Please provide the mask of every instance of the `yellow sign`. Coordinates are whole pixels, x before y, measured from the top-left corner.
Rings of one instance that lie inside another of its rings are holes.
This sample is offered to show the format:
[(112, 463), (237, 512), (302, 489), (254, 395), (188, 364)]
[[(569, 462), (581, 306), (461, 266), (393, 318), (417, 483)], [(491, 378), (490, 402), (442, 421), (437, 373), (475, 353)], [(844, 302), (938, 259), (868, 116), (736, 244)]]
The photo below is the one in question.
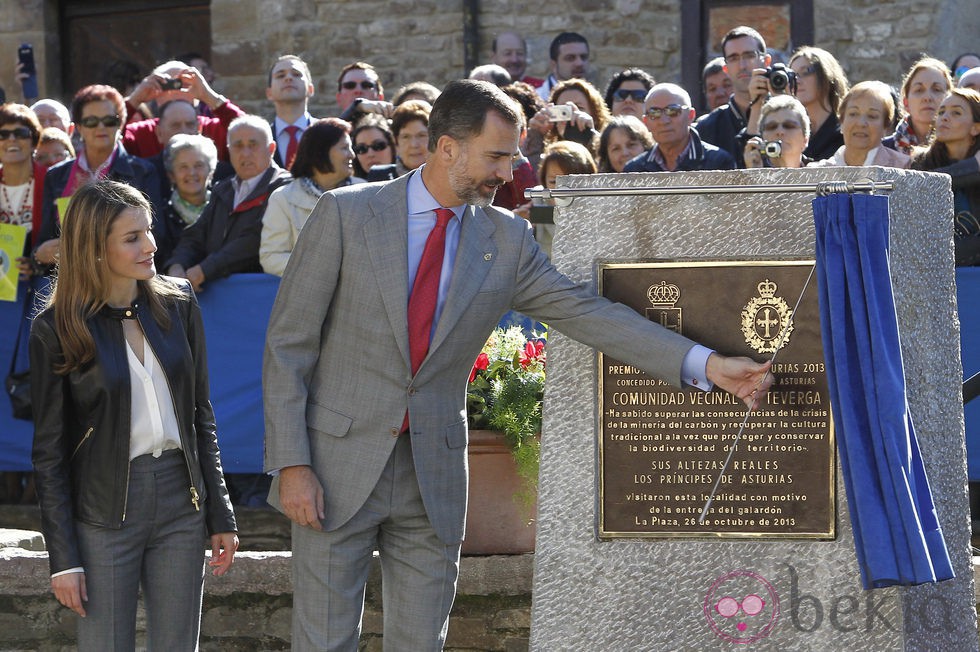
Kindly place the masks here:
[(7, 301), (16, 301), (19, 270), (17, 259), (23, 255), (28, 230), (24, 226), (0, 223), (0, 300)]

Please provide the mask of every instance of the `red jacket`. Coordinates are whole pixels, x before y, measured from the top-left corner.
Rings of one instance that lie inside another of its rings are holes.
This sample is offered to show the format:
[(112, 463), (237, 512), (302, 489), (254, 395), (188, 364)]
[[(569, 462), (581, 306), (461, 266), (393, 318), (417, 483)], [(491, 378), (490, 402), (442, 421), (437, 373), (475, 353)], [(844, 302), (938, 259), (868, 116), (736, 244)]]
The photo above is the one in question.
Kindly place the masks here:
[[(163, 152), (163, 145), (158, 141), (156, 129), (159, 118), (154, 118), (131, 123), (126, 125), (123, 134), (123, 146), (129, 154), (142, 158), (148, 158)], [(215, 109), (215, 117), (198, 116), (197, 120), (202, 134), (214, 141), (217, 147), (219, 160), (227, 161), (229, 159), (227, 145), (227, 129), (231, 122), (236, 118), (246, 113), (230, 101)]]
[[(42, 207), (43, 205), (42, 200), (45, 176), (48, 169), (34, 161), (33, 166), (33, 177), (34, 181), (32, 213), (32, 229), (27, 240), (27, 251), (33, 250), (33, 242), (34, 238), (41, 228)], [(3, 180), (3, 170), (0, 166), (0, 184)]]

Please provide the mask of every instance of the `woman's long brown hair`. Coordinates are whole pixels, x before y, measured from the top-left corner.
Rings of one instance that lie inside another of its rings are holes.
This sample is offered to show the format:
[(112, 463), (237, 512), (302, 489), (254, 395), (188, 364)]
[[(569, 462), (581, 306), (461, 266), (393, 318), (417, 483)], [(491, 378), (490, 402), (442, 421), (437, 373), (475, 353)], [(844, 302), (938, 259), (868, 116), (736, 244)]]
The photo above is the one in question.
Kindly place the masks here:
[[(116, 219), (128, 208), (142, 209), (152, 216), (151, 206), (142, 193), (127, 185), (113, 181), (103, 180), (80, 188), (73, 196), (66, 214), (63, 219), (57, 276), (47, 302), (54, 310), (55, 330), (61, 345), (64, 360), (53, 369), (56, 374), (67, 374), (92, 360), (95, 355), (95, 343), (86, 321), (106, 305), (111, 283), (106, 254), (108, 237)], [(162, 328), (169, 329), (170, 322), (164, 303), (164, 299), (185, 297), (180, 289), (158, 277), (137, 282), (155, 320)]]

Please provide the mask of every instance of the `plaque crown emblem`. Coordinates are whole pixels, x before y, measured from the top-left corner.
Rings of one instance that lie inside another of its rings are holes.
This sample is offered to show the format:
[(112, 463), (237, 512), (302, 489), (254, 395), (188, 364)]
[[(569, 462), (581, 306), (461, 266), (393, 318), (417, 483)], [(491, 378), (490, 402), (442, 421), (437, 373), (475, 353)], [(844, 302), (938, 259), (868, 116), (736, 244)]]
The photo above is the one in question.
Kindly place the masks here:
[(767, 279), (758, 284), (757, 288), (761, 297), (766, 298), (773, 298), (777, 289), (777, 284)]
[(647, 291), (647, 296), (653, 305), (674, 305), (680, 296), (680, 289), (675, 284), (669, 284), (665, 281), (661, 281), (660, 284), (650, 286)]

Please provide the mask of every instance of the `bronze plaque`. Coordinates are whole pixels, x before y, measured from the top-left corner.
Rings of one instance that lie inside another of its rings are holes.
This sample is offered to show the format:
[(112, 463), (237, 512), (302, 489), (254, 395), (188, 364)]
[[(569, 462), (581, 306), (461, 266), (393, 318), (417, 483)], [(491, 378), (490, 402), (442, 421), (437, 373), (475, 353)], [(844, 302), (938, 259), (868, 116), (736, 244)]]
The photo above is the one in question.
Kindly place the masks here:
[[(774, 365), (775, 385), (746, 420), (746, 405), (719, 389), (706, 392), (692, 388), (679, 390), (607, 355), (599, 355), (599, 537), (680, 537), (833, 538), (835, 534), (835, 454), (832, 418), (822, 349), (816, 274), (807, 282), (814, 261), (731, 261), (609, 264), (599, 266), (600, 294), (629, 306), (646, 317), (726, 355), (745, 355), (764, 362), (779, 348)], [(722, 479), (706, 518), (700, 522), (702, 510), (719, 475)], [(727, 468), (721, 473), (744, 420), (746, 424)]]

